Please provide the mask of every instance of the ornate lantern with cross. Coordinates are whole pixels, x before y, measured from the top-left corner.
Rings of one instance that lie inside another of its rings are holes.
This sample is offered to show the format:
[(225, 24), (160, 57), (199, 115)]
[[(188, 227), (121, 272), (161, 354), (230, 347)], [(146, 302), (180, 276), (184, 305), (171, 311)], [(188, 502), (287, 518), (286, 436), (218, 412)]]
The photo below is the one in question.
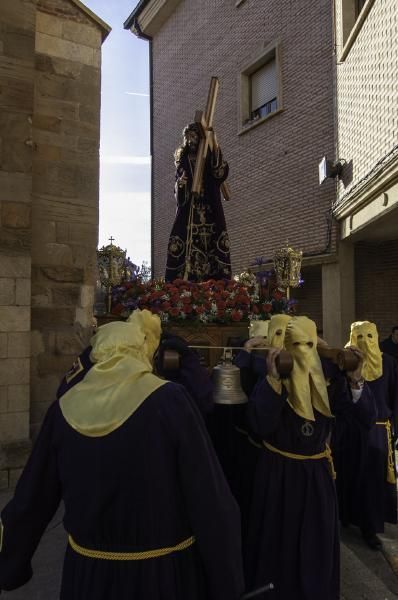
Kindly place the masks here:
[(290, 287), (298, 287), (300, 284), (300, 275), (302, 260), (302, 251), (293, 250), (286, 242), (286, 246), (276, 251), (273, 258), (274, 267), (276, 274), (278, 286), (286, 289), (287, 296), (289, 299), (289, 291)]
[(122, 250), (120, 247), (113, 245), (114, 238), (112, 236), (109, 238), (110, 244), (101, 248), (97, 252), (97, 259), (99, 275), (99, 279), (101, 286), (107, 291), (107, 308), (109, 314), (111, 312), (112, 286), (120, 285), (127, 277), (126, 268), (126, 250)]

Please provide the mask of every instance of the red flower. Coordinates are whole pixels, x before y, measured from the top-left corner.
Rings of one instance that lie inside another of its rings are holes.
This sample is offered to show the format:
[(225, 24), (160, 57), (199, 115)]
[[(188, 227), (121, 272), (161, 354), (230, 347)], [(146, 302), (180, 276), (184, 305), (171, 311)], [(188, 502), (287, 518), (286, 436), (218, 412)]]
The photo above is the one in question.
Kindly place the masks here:
[(196, 309), (195, 308), (197, 314), (202, 314), (206, 311), (205, 310), (204, 306), (197, 306)]
[(226, 308), (227, 304), (225, 301), (221, 300), (218, 303), (217, 301), (217, 306), (218, 310), (224, 310)]
[(190, 304), (191, 302), (191, 297), (189, 296), (183, 296), (181, 299), (184, 304)]
[(266, 313), (267, 313), (271, 312), (272, 308), (272, 304), (270, 303), (266, 303), (262, 305), (262, 310)]
[(252, 308), (252, 312), (257, 315), (257, 313), (258, 315), (260, 311), (259, 309), (256, 305), (253, 305)]
[(172, 317), (176, 317), (178, 316), (180, 311), (179, 310), (177, 307), (172, 307), (169, 309), (169, 313)]
[(272, 294), (273, 298), (277, 300), (281, 300), (283, 298), (284, 294), (279, 289), (275, 289)]
[(242, 315), (241, 311), (237, 310), (233, 310), (231, 313), (231, 319), (234, 321), (239, 321), (241, 320), (243, 315)]
[(234, 298), (232, 299), (228, 299), (226, 303), (227, 307), (231, 307), (229, 308), (235, 307), (236, 303), (236, 299)]
[(220, 308), (217, 312), (217, 318), (221, 319), (224, 318), (225, 314), (225, 311), (221, 309), (220, 311)]
[(119, 315), (120, 315), (124, 308), (123, 304), (119, 303), (112, 307), (112, 314)]
[(162, 310), (164, 311), (168, 311), (170, 309), (171, 305), (169, 302), (164, 302), (162, 305)]
[(192, 306), (190, 305), (185, 304), (183, 308), (184, 309), (182, 309), (185, 314), (190, 314), (193, 310)]

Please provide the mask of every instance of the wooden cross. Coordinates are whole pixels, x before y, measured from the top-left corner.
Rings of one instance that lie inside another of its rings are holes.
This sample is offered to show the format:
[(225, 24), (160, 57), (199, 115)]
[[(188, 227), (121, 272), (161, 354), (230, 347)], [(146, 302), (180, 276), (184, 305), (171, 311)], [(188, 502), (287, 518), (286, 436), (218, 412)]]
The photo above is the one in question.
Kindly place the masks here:
[[(201, 137), (198, 149), (191, 191), (193, 195), (199, 196), (203, 187), (203, 182), (204, 170), (208, 149), (215, 152), (218, 148), (218, 145), (215, 133), (212, 125), (219, 88), (219, 78), (212, 76), (206, 106), (205, 113), (196, 110), (194, 122), (198, 125), (201, 132)], [(226, 182), (223, 182), (220, 187), (223, 196), (225, 200), (230, 200), (230, 192), (229, 187)]]

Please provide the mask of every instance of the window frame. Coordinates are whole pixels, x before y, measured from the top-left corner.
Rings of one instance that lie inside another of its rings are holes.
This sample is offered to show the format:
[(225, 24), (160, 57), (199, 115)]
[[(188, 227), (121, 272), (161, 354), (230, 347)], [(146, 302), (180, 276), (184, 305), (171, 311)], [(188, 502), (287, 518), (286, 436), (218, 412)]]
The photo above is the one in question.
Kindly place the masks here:
[[(282, 93), (281, 48), (280, 43), (277, 41), (270, 44), (265, 48), (249, 63), (242, 68), (239, 77), (239, 90), (240, 104), (238, 114), (238, 135), (243, 134), (258, 126), (278, 114), (283, 110)], [(277, 109), (257, 119), (250, 119), (251, 113), (251, 76), (260, 69), (267, 64), (271, 60), (275, 60), (275, 69), (277, 81), (276, 83), (277, 93), (276, 102), (277, 100)]]
[(359, 8), (359, 4), (360, 0), (340, 0), (341, 22), (340, 46), (342, 50), (338, 60), (342, 64), (348, 55), (350, 50), (359, 34), (368, 15), (376, 0), (365, 0), (361, 8)]

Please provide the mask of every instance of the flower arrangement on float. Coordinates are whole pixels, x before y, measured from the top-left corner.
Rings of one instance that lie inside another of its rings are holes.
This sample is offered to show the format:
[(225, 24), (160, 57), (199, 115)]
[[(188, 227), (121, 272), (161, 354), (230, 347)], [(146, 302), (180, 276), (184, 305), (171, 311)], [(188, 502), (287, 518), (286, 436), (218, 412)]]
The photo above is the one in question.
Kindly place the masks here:
[(135, 308), (146, 309), (160, 316), (163, 323), (173, 322), (184, 323), (215, 323), (224, 324), (244, 321), (269, 319), (273, 314), (279, 313), (294, 312), (296, 301), (286, 299), (286, 290), (278, 286), (275, 270), (256, 273), (248, 271), (236, 276), (233, 280), (210, 280), (200, 283), (190, 282), (179, 278), (171, 282), (155, 279), (145, 282), (138, 276), (112, 289), (112, 314), (127, 317)]

